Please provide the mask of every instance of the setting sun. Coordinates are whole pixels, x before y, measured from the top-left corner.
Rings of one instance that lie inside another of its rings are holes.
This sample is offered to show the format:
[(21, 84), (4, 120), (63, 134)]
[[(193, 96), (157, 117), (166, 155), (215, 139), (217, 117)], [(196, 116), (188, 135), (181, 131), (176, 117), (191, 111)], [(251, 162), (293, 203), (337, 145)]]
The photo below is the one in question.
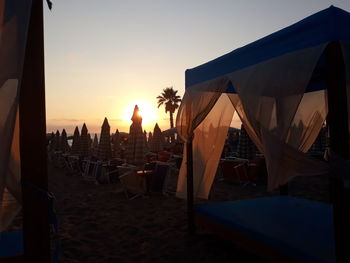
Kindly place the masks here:
[(142, 123), (145, 128), (147, 126), (152, 127), (157, 122), (158, 116), (157, 111), (156, 113), (157, 108), (153, 105), (153, 107), (148, 101), (144, 100), (136, 100), (128, 104), (128, 105), (125, 109), (123, 115), (123, 119), (126, 121), (130, 121), (132, 115), (134, 110), (135, 105), (138, 105), (139, 109), (139, 114), (142, 118)]

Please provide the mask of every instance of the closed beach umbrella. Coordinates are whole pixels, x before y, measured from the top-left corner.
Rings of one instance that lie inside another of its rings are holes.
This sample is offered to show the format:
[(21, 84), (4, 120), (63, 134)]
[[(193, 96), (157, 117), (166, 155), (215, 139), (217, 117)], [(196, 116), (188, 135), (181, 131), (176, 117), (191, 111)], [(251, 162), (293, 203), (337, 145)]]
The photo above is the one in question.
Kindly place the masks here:
[(100, 140), (99, 142), (97, 154), (97, 158), (101, 160), (106, 160), (110, 159), (112, 154), (111, 146), (110, 127), (107, 118), (105, 118), (103, 124), (101, 128)]
[(98, 138), (96, 133), (95, 132), (94, 138), (92, 144), (92, 151), (94, 155), (96, 155), (98, 150)]
[(155, 152), (159, 152), (164, 150), (164, 148), (165, 140), (161, 130), (158, 125), (157, 122), (154, 128), (153, 135), (149, 148), (150, 146), (150, 151)]
[(79, 154), (84, 157), (88, 156), (90, 152), (90, 146), (89, 148), (91, 138), (89, 138), (88, 131), (88, 130), (85, 123), (84, 123), (82, 128), (81, 131), (80, 141), (79, 145), (80, 147)]
[(71, 152), (73, 154), (79, 154), (80, 148), (79, 143), (80, 145), (80, 135), (78, 127), (76, 127), (74, 131), (73, 139), (72, 143)]
[(70, 149), (67, 139), (67, 134), (65, 130), (66, 129), (63, 129), (61, 134), (60, 147), (62, 152), (68, 152)]
[(113, 154), (115, 158), (119, 158), (120, 156), (120, 134), (118, 129), (117, 128), (116, 132), (113, 137)]
[(148, 146), (149, 148), (153, 137), (152, 132), (149, 132), (148, 139)]
[(149, 146), (148, 148), (147, 134), (147, 133), (144, 129), (144, 135), (145, 145), (145, 149), (148, 150)]
[(54, 151), (59, 151), (60, 149), (60, 134), (58, 130), (57, 130), (53, 140), (54, 145), (53, 147)]
[(138, 166), (144, 164), (145, 162), (145, 145), (144, 134), (142, 130), (142, 118), (139, 114), (139, 109), (137, 105), (135, 105), (134, 111), (131, 119), (133, 122), (130, 127), (129, 135), (126, 148), (126, 158), (127, 162)]
[(238, 157), (246, 159), (249, 159), (255, 156), (256, 147), (255, 145), (250, 138), (245, 129), (243, 125), (241, 125), (240, 135), (239, 136), (238, 147), (237, 151), (238, 153)]

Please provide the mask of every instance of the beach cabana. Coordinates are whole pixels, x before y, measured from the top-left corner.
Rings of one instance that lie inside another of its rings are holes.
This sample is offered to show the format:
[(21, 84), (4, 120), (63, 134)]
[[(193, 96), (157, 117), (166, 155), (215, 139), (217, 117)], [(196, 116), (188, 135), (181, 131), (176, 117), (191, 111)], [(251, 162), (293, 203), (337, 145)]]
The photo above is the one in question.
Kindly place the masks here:
[[(177, 128), (179, 136), (185, 141), (184, 158), (180, 171), (176, 196), (188, 199), (189, 229), (194, 230), (194, 222), (204, 222), (226, 233), (231, 231), (260, 247), (260, 251), (274, 250), (281, 255), (299, 260), (333, 262), (335, 253), (338, 258), (345, 258), (350, 261), (344, 241), (350, 237), (348, 204), (350, 200), (348, 190), (344, 187), (345, 163), (349, 158), (349, 116), (347, 108), (350, 103), (350, 44), (350, 13), (332, 6), (292, 25), (234, 51), (197, 67), (186, 71), (186, 91), (177, 116)], [(250, 137), (265, 157), (268, 171), (268, 190), (285, 187), (290, 180), (297, 176), (329, 174), (329, 164), (309, 157), (306, 153), (315, 140), (326, 118), (329, 126), (331, 155), (331, 196), (334, 206), (296, 199), (287, 196), (251, 201), (238, 201), (229, 206), (193, 207), (194, 197), (208, 198), (228, 130), (234, 111), (237, 112)], [(319, 238), (315, 233), (317, 224), (324, 231), (326, 239)], [(283, 217), (286, 208), (295, 212)], [(278, 229), (287, 230), (280, 237)], [(333, 234), (335, 235), (336, 253), (334, 249)], [(315, 212), (307, 218), (308, 212)], [(304, 225), (300, 222), (311, 222)]]

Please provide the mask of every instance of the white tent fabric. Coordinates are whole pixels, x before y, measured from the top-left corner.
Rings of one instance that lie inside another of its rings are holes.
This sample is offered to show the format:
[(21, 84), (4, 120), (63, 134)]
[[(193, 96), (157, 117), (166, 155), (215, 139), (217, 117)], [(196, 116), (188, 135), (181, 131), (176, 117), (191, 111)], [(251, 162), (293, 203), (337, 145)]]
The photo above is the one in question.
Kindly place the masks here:
[[(323, 37), (334, 39), (333, 31), (325, 26), (325, 31), (320, 30), (319, 20), (329, 16), (339, 15), (342, 19), (348, 18), (348, 14), (332, 7), (284, 30), (267, 37), (259, 42), (238, 50), (186, 72), (186, 78), (191, 75), (191, 79), (186, 79), (186, 92), (177, 116), (177, 127), (179, 135), (187, 143), (194, 134), (193, 147), (193, 157), (194, 197), (208, 198), (217, 167), (218, 161), (210, 163), (208, 159), (218, 159), (222, 149), (212, 152), (207, 150), (209, 142), (204, 134), (208, 131), (201, 124), (216, 108), (218, 104), (231, 114), (232, 105), (236, 110), (250, 137), (265, 156), (269, 175), (268, 180), (268, 190), (272, 190), (286, 183), (296, 176), (322, 174), (328, 173), (330, 167), (325, 163), (308, 157), (305, 153), (311, 146), (318, 134), (325, 120), (327, 113), (326, 92), (324, 87), (313, 89), (309, 87), (315, 69), (327, 45), (331, 40), (316, 39), (320, 44), (314, 45), (310, 39), (310, 46), (296, 49), (293, 41), (298, 41), (298, 34), (305, 34), (310, 28)], [(258, 57), (263, 57), (262, 49), (268, 49), (270, 45), (265, 44), (274, 41), (279, 48), (288, 50), (289, 46), (284, 42), (288, 34), (296, 34), (289, 39), (294, 50), (257, 61), (253, 56), (247, 54), (248, 49), (255, 52)], [(185, 151), (178, 182), (177, 196), (186, 198), (186, 182), (187, 163)], [(217, 137), (231, 123), (221, 118), (227, 112), (217, 112), (213, 119), (217, 120), (211, 131), (210, 137)], [(349, 50), (348, 45), (341, 41), (347, 70), (349, 88)], [(231, 103), (218, 100), (222, 93), (226, 93)], [(245, 66), (244, 55), (252, 61), (251, 65)], [(238, 64), (233, 64), (236, 58), (243, 65), (240, 69)], [(231, 72), (219, 75), (220, 71), (224, 73), (228, 68), (232, 68)], [(305, 27), (308, 22), (312, 25)], [(211, 80), (210, 76), (217, 76)], [(220, 145), (214, 143), (215, 147)]]
[(19, 1), (15, 0), (11, 1), (0, 0), (0, 148), (0, 231), (4, 230), (19, 210), (21, 201), (20, 192), (21, 188), (19, 183), (20, 179), (19, 140), (19, 131), (17, 110), (18, 106), (19, 84), (23, 65), (26, 37), (28, 25), (31, 1)]

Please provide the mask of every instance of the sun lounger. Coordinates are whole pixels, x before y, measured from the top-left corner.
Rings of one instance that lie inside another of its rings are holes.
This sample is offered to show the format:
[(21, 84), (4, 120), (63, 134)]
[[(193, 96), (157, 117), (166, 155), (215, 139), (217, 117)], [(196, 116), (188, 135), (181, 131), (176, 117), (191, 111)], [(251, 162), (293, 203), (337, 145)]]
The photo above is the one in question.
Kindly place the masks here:
[(127, 172), (120, 176), (119, 175), (119, 179), (123, 187), (126, 197), (130, 200), (137, 198), (137, 197), (145, 195), (147, 190), (146, 187), (146, 181), (143, 176), (138, 174), (135, 170), (132, 170)]
[(250, 182), (250, 180), (248, 176), (248, 160), (243, 159), (239, 159), (239, 160), (234, 159), (232, 160), (223, 160), (220, 162), (220, 166), (222, 170), (223, 179), (231, 182), (246, 183)]
[(170, 168), (169, 164), (165, 163), (158, 162), (155, 166), (155, 167), (150, 177), (148, 188), (149, 193), (159, 193), (166, 194), (167, 182), (168, 177)]

